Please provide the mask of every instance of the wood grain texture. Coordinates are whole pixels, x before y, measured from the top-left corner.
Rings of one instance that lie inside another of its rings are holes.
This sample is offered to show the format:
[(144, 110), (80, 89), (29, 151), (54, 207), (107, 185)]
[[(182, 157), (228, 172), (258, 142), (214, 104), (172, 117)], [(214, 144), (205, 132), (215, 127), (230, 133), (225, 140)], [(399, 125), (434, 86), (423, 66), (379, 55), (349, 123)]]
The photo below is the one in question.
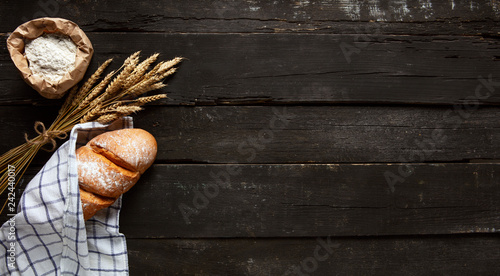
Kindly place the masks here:
[[(143, 50), (143, 57), (158, 51), (163, 59), (182, 56), (187, 58), (164, 91), (170, 98), (135, 115), (135, 126), (151, 132), (159, 141), (158, 159), (133, 189), (124, 195), (120, 226), (127, 239), (131, 275), (499, 275), (500, 222), (500, 146), (500, 73), (500, 5), (498, 1), (426, 0), (255, 1), (251, 0), (179, 1), (2, 0), (0, 8), (0, 153), (24, 141), (24, 132), (34, 136), (33, 125), (37, 119), (47, 124), (53, 120), (62, 101), (45, 100), (21, 80), (8, 54), (4, 40), (22, 22), (45, 15), (73, 20), (83, 28), (94, 45), (95, 53), (87, 77), (106, 59), (113, 58), (112, 70), (134, 51)], [(25, 185), (51, 155), (41, 150), (21, 184)], [(331, 248), (320, 247), (329, 241)], [(0, 215), (1, 223), (9, 218)]]
[[(500, 228), (500, 212), (498, 203), (500, 182), (497, 176), (500, 164), (449, 164), (436, 163), (432, 164), (394, 164), (252, 165), (153, 165), (141, 178), (137, 185), (124, 195), (120, 221), (120, 230), (129, 239), (235, 238), (313, 237), (320, 236), (344, 237), (447, 234), (498, 233)], [(385, 175), (389, 172), (398, 175), (402, 178), (389, 186)], [(26, 183), (38, 172), (33, 167), (22, 180)], [(413, 171), (403, 176), (399, 172), (408, 172), (409, 168)], [(9, 217), (2, 215), (1, 222), (6, 221)]]
[(490, 235), (460, 236), (400, 237), (366, 238), (330, 238), (330, 246), (321, 247), (321, 240), (327, 244), (328, 237), (305, 239), (188, 239), (181, 240), (161, 239), (127, 239), (131, 275), (281, 275), (429, 275), (446, 275), (469, 274), (494, 275), (499, 271), (500, 241), (497, 236)]
[(124, 195), (120, 223), (122, 232), (129, 238), (175, 238), (294, 237), (406, 235), (476, 233), (496, 233), (500, 227), (498, 198), (500, 183), (498, 178), (499, 164), (416, 164), (411, 167), (413, 173), (394, 185), (394, 193), (385, 178), (387, 172), (398, 174), (399, 168), (406, 172), (409, 168), (399, 164), (364, 164), (356, 165), (342, 164), (300, 165), (155, 165), (141, 178), (140, 183)]
[(7, 0), (0, 3), (3, 21), (0, 32), (9, 32), (23, 22), (33, 18), (45, 16), (62, 17), (75, 21), (86, 31), (117, 31), (206, 32), (295, 32), (364, 33), (363, 23), (372, 21), (381, 22), (385, 33), (395, 33), (497, 35), (498, 26), (493, 23), (500, 19), (500, 5), (494, 1), (481, 0), (472, 2), (463, 0), (445, 1), (406, 1), (402, 0), (382, 1), (354, 1), (350, 0), (334, 1), (232, 1), (228, 0), (214, 1), (204, 1), (188, 0), (180, 2), (170, 0), (133, 2), (113, 0), (97, 1), (84, 1), (44, 0), (36, 2), (24, 0), (19, 1)]
[[(164, 59), (182, 56), (187, 58), (176, 75), (169, 82), (168, 93), (170, 98), (163, 102), (170, 105), (297, 104), (365, 103), (411, 104), (449, 104), (474, 102), (497, 105), (500, 101), (500, 64), (497, 60), (500, 55), (500, 49), (497, 39), (460, 36), (382, 36), (287, 34), (175, 34), (141, 33), (89, 33), (89, 38), (93, 41), (96, 55), (87, 75), (91, 74), (100, 63), (111, 57), (117, 58), (112, 68), (118, 68), (122, 61), (134, 51), (143, 50), (144, 57), (158, 51)], [(0, 104), (48, 103), (21, 80), (17, 71), (10, 59), (5, 45), (0, 45), (0, 96)]]
[[(232, 106), (176, 107), (149, 106), (135, 116), (135, 127), (146, 129), (157, 139), (159, 146), (157, 163), (334, 163), (421, 162), (465, 162), (478, 159), (494, 161), (500, 159), (500, 121), (500, 107), (484, 107), (468, 110), (449, 107), (359, 106)], [(33, 123), (39, 119), (48, 125), (56, 116), (58, 108), (42, 107), (13, 106), (0, 108), (0, 132), (5, 133), (0, 138), (0, 151), (4, 152), (24, 141), (24, 132), (34, 136)], [(50, 154), (41, 152), (34, 163), (44, 164)]]

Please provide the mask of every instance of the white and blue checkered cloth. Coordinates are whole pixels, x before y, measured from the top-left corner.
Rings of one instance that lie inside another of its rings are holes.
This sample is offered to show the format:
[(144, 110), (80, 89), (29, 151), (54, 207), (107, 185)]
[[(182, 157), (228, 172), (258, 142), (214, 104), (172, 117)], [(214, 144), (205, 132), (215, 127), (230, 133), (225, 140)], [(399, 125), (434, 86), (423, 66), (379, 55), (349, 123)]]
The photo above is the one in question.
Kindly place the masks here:
[[(0, 229), (0, 275), (128, 275), (128, 260), (125, 236), (119, 233), (119, 213), (121, 206), (121, 197), (110, 207), (99, 211), (94, 217), (84, 222), (79, 191), (75, 150), (97, 135), (110, 130), (134, 127), (131, 117), (127, 117), (107, 126), (92, 122), (78, 125), (73, 128), (69, 140), (56, 151), (42, 169), (28, 184), (19, 202), (18, 213), (3, 225)], [(15, 256), (15, 262), (8, 257)], [(14, 236), (12, 231), (15, 231), (15, 239), (11, 240)], [(10, 227), (15, 223), (14, 229)]]

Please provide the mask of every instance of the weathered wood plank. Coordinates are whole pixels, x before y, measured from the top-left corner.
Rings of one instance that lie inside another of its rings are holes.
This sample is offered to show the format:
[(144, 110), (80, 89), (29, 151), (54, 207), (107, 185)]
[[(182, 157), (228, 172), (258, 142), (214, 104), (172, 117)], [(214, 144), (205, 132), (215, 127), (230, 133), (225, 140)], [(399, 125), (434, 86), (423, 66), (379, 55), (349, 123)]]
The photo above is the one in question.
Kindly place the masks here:
[(128, 238), (152, 238), (257, 237), (303, 237), (326, 236), (407, 235), (471, 233), (485, 233), (498, 232), (500, 228), (500, 210), (497, 200), (500, 195), (499, 164), (416, 164), (411, 166), (412, 173), (389, 185), (385, 175), (392, 173), (399, 175), (399, 169), (406, 172), (407, 168), (398, 164), (325, 165), (155, 165), (142, 177), (140, 183), (124, 196), (120, 222), (122, 231)]
[[(113, 67), (117, 68), (128, 55), (137, 50), (143, 50), (145, 55), (160, 51), (164, 59), (180, 55), (187, 58), (176, 75), (170, 80), (168, 90), (170, 99), (167, 103), (171, 105), (253, 104), (270, 103), (283, 104), (296, 103), (403, 103), (444, 104), (461, 103), (476, 99), (481, 104), (500, 104), (499, 79), (500, 63), (496, 61), (500, 55), (499, 41), (474, 37), (424, 36), (388, 36), (362, 37), (350, 35), (266, 34), (168, 34), (146, 33), (92, 33), (88, 35), (94, 44), (96, 56), (89, 70), (89, 75), (106, 59), (112, 57), (118, 58)], [(0, 45), (0, 65), (4, 68), (0, 72), (0, 103), (7, 104), (30, 101), (34, 102), (43, 101), (28, 85), (24, 84), (9, 57), (5, 45)]]
[[(179, 3), (171, 0), (134, 2), (113, 0), (101, 1), (79, 1), (45, 0), (36, 2), (23, 0), (19, 1), (1, 1), (0, 6), (0, 17), (2, 21), (0, 32), (11, 32), (16, 26), (32, 18), (47, 16), (67, 18), (76, 22), (87, 31), (150, 31), (177, 32), (327, 32), (331, 33), (364, 32), (359, 24), (353, 25), (348, 23), (374, 21), (383, 22), (384, 33), (416, 34), (484, 34), (497, 35), (498, 27), (493, 22), (500, 20), (500, 5), (494, 1), (481, 0), (472, 2), (468, 1), (404, 1), (399, 0), (385, 1), (271, 1), (202, 1), (190, 0)], [(360, 30), (348, 29), (354, 27)]]
[[(136, 127), (145, 129), (155, 136), (160, 146), (156, 162), (165, 163), (348, 163), (395, 162), (460, 162), (477, 159), (500, 160), (500, 134), (500, 107), (482, 107), (476, 110), (455, 109), (451, 107), (357, 106), (257, 106), (179, 107), (148, 106), (136, 115)], [(24, 142), (24, 131), (34, 137), (33, 123), (38, 120), (48, 124), (55, 118), (57, 111), (54, 107), (13, 106), (0, 109), (0, 142), (0, 153)], [(35, 163), (44, 163), (48, 156), (44, 151)]]
[[(75, 20), (88, 34), (97, 50), (89, 74), (106, 58), (115, 57), (114, 69), (129, 54), (136, 50), (144, 50), (144, 56), (158, 51), (165, 58), (181, 55), (188, 58), (167, 88), (170, 99), (137, 114), (136, 126), (147, 129), (158, 138), (160, 150), (157, 162), (124, 198), (121, 226), (128, 239), (131, 275), (291, 275), (303, 273), (321, 275), (376, 275), (469, 274), (496, 275), (500, 273), (498, 232), (500, 220), (498, 170), (500, 127), (498, 122), (500, 95), (499, 57), (500, 5), (493, 1), (403, 1), (218, 1), (102, 1), (64, 0), (18, 1), (0, 1), (1, 40), (19, 24), (34, 17), (57, 16)], [(33, 121), (52, 122), (60, 102), (42, 99), (20, 79), (8, 56), (4, 42), (0, 45), (0, 153), (24, 140), (23, 131), (33, 135)], [(319, 243), (318, 236), (331, 237), (335, 245), (325, 261), (318, 261), (314, 252)], [(24, 181), (30, 178), (49, 155), (42, 151)], [(248, 106), (182, 107), (178, 105), (276, 105)], [(480, 108), (452, 105), (479, 100)], [(179, 206), (186, 212), (193, 211), (187, 224)], [(489, 163), (469, 164), (474, 158)], [(481, 95), (476, 93), (477, 85), (482, 85)]]
[[(500, 181), (497, 176), (500, 164), (414, 164), (409, 167), (399, 164), (260, 165), (155, 165), (148, 170), (134, 188), (124, 195), (120, 221), (121, 231), (129, 238), (203, 238), (266, 237), (369, 236), (482, 233), (498, 233), (500, 228), (500, 210), (497, 200), (500, 195)], [(389, 183), (385, 177), (390, 172), (401, 178)], [(33, 168), (24, 177), (25, 184), (38, 171)], [(5, 221), (9, 218), (3, 213), (1, 221)], [(409, 168), (414, 172), (402, 175)]]
[(455, 110), (451, 107), (392, 107), (380, 106), (374, 107), (358, 106), (346, 107), (339, 106), (279, 107), (266, 106), (262, 107), (230, 107), (170, 108), (152, 107), (137, 115), (136, 127), (147, 129), (156, 137), (160, 145), (158, 160), (164, 162), (188, 161), (214, 163), (326, 163), (336, 162), (351, 163), (376, 162), (410, 162), (459, 161), (475, 159), (500, 159), (500, 145), (494, 141), (500, 141), (499, 109), (495, 107), (467, 111)]
[(500, 273), (499, 252), (500, 240), (495, 235), (465, 236), (422, 237), (346, 238), (332, 238), (324, 237), (309, 239), (212, 239), (206, 240), (192, 239), (127, 239), (131, 275), (280, 275), (422, 275), (431, 273), (437, 275), (479, 274), (484, 275), (496, 275)]

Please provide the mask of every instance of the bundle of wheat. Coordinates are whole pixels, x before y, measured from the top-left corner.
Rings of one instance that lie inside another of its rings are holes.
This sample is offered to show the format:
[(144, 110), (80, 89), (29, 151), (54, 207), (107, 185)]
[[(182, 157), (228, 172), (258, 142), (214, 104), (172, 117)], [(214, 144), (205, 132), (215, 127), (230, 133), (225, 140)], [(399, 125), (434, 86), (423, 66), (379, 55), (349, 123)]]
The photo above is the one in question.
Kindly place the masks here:
[[(161, 94), (139, 97), (147, 92), (160, 89), (166, 86), (163, 82), (165, 78), (175, 73), (178, 68), (174, 67), (183, 60), (178, 57), (168, 61), (159, 62), (148, 72), (149, 67), (157, 60), (159, 54), (155, 54), (139, 63), (139, 56), (140, 52), (136, 52), (126, 59), (119, 69), (108, 74), (98, 82), (101, 76), (113, 59), (106, 60), (96, 71), (80, 88), (76, 86), (71, 89), (55, 120), (47, 130), (42, 122), (35, 122), (35, 129), (39, 135), (32, 139), (28, 139), (27, 134), (25, 143), (7, 152), (0, 157), (0, 195), (4, 193), (7, 188), (14, 189), (9, 183), (9, 166), (16, 168), (16, 178), (18, 182), (38, 151), (46, 144), (52, 145), (49, 151), (55, 150), (56, 146), (55, 138), (62, 139), (66, 138), (68, 133), (76, 124), (94, 121), (104, 124), (108, 123), (141, 110), (143, 105), (167, 97), (166, 94)], [(7, 200), (0, 211), (1, 214), (8, 201)]]

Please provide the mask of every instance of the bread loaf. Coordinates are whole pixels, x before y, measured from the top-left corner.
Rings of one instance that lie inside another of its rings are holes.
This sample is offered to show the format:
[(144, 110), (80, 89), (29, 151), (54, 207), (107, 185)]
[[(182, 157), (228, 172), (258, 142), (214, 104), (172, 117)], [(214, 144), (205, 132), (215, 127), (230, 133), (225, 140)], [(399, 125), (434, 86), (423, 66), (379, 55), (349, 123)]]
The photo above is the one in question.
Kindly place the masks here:
[(95, 213), (101, 209), (107, 208), (108, 207), (114, 203), (115, 199), (113, 198), (109, 198), (100, 196), (90, 192), (88, 192), (80, 188), (80, 198), (81, 198), (84, 217), (84, 220), (88, 220), (90, 218), (95, 215)]
[(76, 153), (78, 164), (78, 179), (80, 188), (80, 192), (85, 221), (91, 217), (99, 210), (110, 206), (119, 196), (127, 191), (137, 182), (139, 178), (152, 164), (156, 158), (157, 148), (157, 143), (153, 136), (149, 133), (141, 129), (123, 129), (114, 131), (107, 132), (97, 136), (91, 140), (84, 146), (77, 149)]

